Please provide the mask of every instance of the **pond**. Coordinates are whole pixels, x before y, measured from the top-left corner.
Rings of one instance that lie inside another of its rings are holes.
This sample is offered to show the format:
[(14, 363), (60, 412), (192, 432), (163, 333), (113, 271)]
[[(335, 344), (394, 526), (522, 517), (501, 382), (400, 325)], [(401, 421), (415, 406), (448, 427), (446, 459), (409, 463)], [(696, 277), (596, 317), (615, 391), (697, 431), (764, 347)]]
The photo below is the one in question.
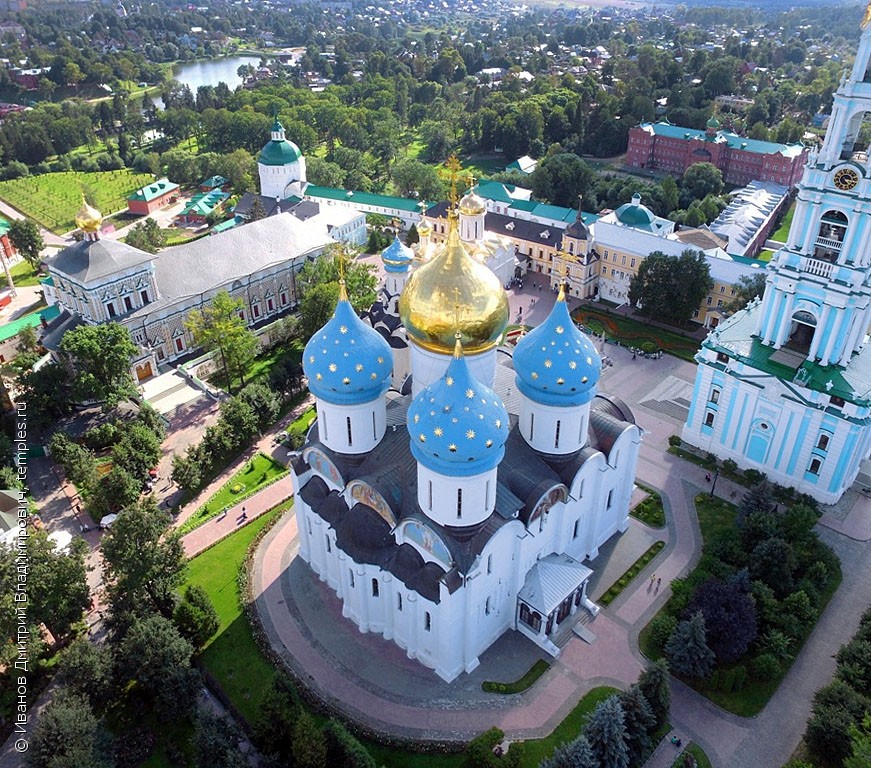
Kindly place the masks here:
[[(205, 85), (216, 85), (222, 81), (226, 83), (232, 92), (243, 80), (237, 73), (240, 66), (247, 64), (258, 67), (262, 57), (255, 55), (239, 55), (230, 57), (191, 62), (178, 65), (174, 71), (173, 78), (182, 84), (187, 85), (195, 97), (198, 87)], [(162, 99), (157, 95), (153, 100), (156, 106), (160, 109), (165, 108)]]

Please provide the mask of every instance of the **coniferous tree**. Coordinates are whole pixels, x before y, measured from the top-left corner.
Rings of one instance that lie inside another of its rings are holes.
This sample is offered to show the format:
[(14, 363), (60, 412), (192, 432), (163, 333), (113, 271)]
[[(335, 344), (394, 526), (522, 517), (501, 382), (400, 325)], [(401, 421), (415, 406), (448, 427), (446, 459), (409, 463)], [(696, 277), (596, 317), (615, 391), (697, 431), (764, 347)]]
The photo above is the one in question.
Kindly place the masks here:
[(581, 735), (572, 741), (562, 744), (556, 748), (553, 755), (540, 763), (539, 768), (599, 768), (599, 764), (594, 755), (589, 742), (585, 736)]
[(679, 674), (695, 678), (706, 678), (712, 670), (715, 658), (706, 641), (705, 618), (699, 610), (688, 620), (681, 621), (666, 644), (664, 651), (669, 661), (670, 666)]
[(600, 768), (629, 768), (629, 751), (626, 738), (625, 716), (619, 699), (615, 694), (599, 704), (592, 714), (584, 730), (584, 735), (589, 742), (591, 750)]
[(651, 707), (637, 683), (636, 684), (617, 695), (623, 709), (626, 732), (626, 742), (629, 750), (630, 764), (635, 765), (640, 765), (643, 758), (650, 749), (650, 735), (656, 725), (656, 720)]
[(640, 676), (637, 683), (639, 688), (650, 706), (656, 720), (656, 728), (660, 727), (668, 720), (670, 709), (669, 666), (663, 658), (651, 664)]

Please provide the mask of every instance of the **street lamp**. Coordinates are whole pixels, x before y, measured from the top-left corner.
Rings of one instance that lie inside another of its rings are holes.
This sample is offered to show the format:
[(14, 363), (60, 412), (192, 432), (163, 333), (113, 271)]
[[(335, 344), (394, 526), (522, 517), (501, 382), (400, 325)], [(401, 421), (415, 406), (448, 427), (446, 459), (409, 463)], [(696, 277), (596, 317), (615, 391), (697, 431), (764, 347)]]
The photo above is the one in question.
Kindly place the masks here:
[(713, 497), (714, 495), (716, 485), (719, 474), (719, 468), (716, 468), (713, 478), (711, 487), (710, 496)]

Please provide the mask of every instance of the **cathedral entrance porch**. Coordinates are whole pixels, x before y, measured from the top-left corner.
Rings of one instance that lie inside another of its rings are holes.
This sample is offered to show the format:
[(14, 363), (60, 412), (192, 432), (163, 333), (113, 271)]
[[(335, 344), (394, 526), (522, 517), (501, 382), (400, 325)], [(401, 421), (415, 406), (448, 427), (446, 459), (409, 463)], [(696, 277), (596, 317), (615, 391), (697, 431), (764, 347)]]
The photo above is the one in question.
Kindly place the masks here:
[(550, 554), (537, 562), (529, 572), (517, 599), (516, 629), (555, 657), (560, 653), (558, 640), (569, 637), (579, 606), (591, 610), (592, 605), (586, 596), (586, 589), (592, 570), (565, 554)]

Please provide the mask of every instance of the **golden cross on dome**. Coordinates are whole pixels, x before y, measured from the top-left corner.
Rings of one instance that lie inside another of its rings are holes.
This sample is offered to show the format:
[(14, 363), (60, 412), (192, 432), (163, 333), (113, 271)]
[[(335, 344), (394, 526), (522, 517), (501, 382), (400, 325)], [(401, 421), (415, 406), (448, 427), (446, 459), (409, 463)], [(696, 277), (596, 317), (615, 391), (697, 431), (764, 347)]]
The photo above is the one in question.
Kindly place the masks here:
[(565, 301), (565, 286), (567, 270), (567, 266), (562, 259), (565, 255), (561, 252), (558, 252), (559, 259), (556, 263), (556, 267), (559, 278), (559, 289), (557, 301)]
[(452, 207), (456, 207), (458, 202), (457, 185), (457, 176), (462, 167), (459, 160), (455, 154), (451, 154), (445, 163), (445, 167), (450, 173), (450, 182), (451, 186), (450, 191), (450, 200)]
[(425, 216), (427, 207), (427, 204), (425, 200), (420, 200), (417, 205), (417, 206), (420, 210), (421, 217)]
[(467, 178), (469, 186), (470, 192), (474, 191), (475, 186), (475, 182), (476, 180), (473, 174), (469, 173)]

